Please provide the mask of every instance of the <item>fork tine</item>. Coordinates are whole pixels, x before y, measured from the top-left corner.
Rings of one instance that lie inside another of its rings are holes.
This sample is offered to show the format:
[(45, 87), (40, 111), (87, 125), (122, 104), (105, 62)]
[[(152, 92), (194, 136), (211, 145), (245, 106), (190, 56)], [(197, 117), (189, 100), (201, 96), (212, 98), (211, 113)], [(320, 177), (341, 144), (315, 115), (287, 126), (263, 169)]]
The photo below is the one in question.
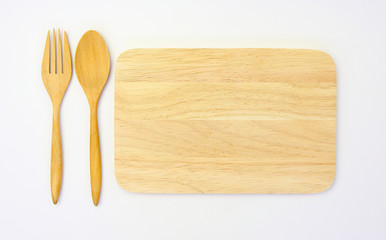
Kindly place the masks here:
[(57, 73), (63, 74), (61, 73), (63, 73), (62, 58), (62, 46), (61, 42), (60, 29), (58, 29), (58, 47), (57, 64), (57, 70), (58, 68)]
[(52, 48), (51, 59), (51, 74), (55, 74), (56, 72), (56, 42), (55, 33), (55, 29), (53, 29), (53, 35), (51, 47)]
[(71, 74), (72, 72), (72, 67), (71, 54), (68, 41), (66, 32), (64, 30), (63, 49), (63, 73), (67, 74)]
[(50, 33), (49, 30), (47, 34), (46, 41), (44, 51), (42, 63), (42, 68), (41, 70), (42, 74), (46, 74), (50, 73)]

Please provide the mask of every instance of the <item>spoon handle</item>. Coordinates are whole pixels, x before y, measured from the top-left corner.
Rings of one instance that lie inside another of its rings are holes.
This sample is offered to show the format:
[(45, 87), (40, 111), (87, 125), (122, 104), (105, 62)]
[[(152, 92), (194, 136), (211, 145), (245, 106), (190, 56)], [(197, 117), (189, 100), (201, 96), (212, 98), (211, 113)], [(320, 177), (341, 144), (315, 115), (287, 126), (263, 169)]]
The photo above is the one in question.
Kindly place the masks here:
[(60, 129), (59, 112), (60, 106), (53, 106), (53, 121), (52, 125), (51, 156), (51, 190), (52, 200), (55, 205), (58, 200), (60, 192), (62, 179), (62, 149)]
[(96, 207), (99, 201), (100, 192), (101, 186), (101, 162), (100, 147), (98, 127), (97, 114), (97, 103), (90, 106), (90, 168), (91, 186), (93, 202)]

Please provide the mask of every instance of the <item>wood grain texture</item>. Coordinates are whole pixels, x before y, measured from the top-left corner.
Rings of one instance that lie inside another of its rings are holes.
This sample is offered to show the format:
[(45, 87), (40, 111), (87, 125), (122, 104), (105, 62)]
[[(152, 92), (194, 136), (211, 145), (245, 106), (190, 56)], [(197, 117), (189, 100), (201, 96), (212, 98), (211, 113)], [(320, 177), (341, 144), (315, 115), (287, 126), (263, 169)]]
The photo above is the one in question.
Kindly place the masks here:
[(90, 110), (90, 174), (92, 197), (94, 205), (98, 205), (101, 187), (101, 160), (99, 136), (97, 116), (97, 110), (99, 98), (102, 91), (108, 78), (110, 70), (110, 58), (108, 49), (102, 36), (97, 31), (90, 30), (83, 35), (77, 46), (75, 58), (75, 68), (78, 79), (88, 99)]
[(51, 149), (51, 164), (50, 177), (52, 201), (55, 205), (58, 200), (60, 192), (62, 180), (62, 170), (63, 162), (61, 137), (60, 128), (60, 108), (62, 100), (72, 76), (72, 66), (71, 55), (66, 32), (64, 32), (64, 38), (63, 49), (61, 44), (60, 30), (58, 30), (58, 39), (56, 44), (55, 30), (53, 28), (52, 41), (50, 41), (50, 32), (47, 34), (41, 70), (42, 79), (45, 87), (51, 99), (53, 110), (52, 132)]
[(266, 49), (135, 49), (123, 52), (117, 60), (115, 82), (115, 171), (118, 184), (129, 191), (151, 193), (312, 193), (324, 191), (331, 186), (335, 175), (336, 121), (336, 69), (331, 57), (324, 52), (312, 50)]

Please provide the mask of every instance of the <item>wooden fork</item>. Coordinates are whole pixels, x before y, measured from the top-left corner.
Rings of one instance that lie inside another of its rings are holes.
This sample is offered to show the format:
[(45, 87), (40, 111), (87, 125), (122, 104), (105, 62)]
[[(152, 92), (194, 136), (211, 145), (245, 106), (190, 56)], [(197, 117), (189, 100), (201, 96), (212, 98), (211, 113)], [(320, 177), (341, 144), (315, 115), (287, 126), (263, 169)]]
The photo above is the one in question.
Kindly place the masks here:
[[(57, 43), (58, 51), (56, 56), (56, 50), (55, 29), (53, 29), (52, 40), (52, 45), (50, 42), (50, 33), (48, 30), (45, 46), (42, 64), (41, 74), (42, 76), (43, 82), (51, 99), (53, 108), (52, 138), (51, 143), (52, 146), (51, 151), (51, 194), (53, 203), (56, 204), (58, 200), (62, 181), (62, 149), (59, 118), (60, 106), (65, 92), (72, 76), (72, 66), (71, 55), (66, 32), (64, 34), (63, 55), (62, 52), (62, 47), (60, 35), (60, 28), (58, 31), (58, 45)], [(51, 45), (51, 52), (50, 49), (50, 45)]]

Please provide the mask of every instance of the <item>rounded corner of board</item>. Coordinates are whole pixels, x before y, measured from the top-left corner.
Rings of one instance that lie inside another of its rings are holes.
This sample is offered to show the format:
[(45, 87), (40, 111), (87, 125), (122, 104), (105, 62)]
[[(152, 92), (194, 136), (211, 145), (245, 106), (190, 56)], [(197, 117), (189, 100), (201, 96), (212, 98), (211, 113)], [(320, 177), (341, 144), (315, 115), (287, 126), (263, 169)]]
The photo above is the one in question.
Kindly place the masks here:
[(126, 191), (133, 193), (143, 193), (141, 192), (137, 191), (126, 186), (124, 181), (119, 177), (118, 178), (117, 174), (115, 174), (115, 178), (116, 182), (120, 188)]
[(116, 159), (114, 161), (114, 178), (119, 187), (125, 190), (127, 190), (125, 184), (124, 186), (124, 181), (122, 181), (122, 178), (118, 175), (120, 175), (117, 170)]
[(328, 59), (330, 60), (332, 66), (336, 69), (336, 65), (334, 60), (332, 56), (328, 53), (324, 51), (320, 50), (313, 50), (315, 51), (322, 55), (323, 55)]
[(115, 174), (115, 180), (118, 186), (122, 189), (126, 190), (125, 186), (124, 186), (122, 181), (120, 181), (120, 177), (119, 179)]
[(129, 49), (125, 50), (119, 54), (118, 58), (117, 58), (116, 62), (120, 62), (121, 59), (124, 58), (125, 55), (131, 52), (140, 50), (140, 48), (135, 48), (133, 49)]
[(324, 193), (330, 191), (330, 189), (332, 189), (335, 182), (336, 176), (335, 176), (336, 174), (334, 170), (334, 173), (329, 181), (320, 189), (318, 190), (320, 191), (315, 192), (315, 194), (319, 194)]
[(127, 50), (126, 50), (120, 53), (116, 61), (117, 63), (120, 62), (121, 58), (123, 58), (124, 55), (131, 50), (133, 49), (129, 49)]
[(125, 182), (122, 178), (118, 176), (116, 169), (115, 171), (115, 175), (114, 177), (116, 182), (120, 188), (131, 193), (141, 194), (148, 193), (144, 191), (139, 191), (138, 189), (134, 189), (124, 183), (126, 183), (128, 182)]

